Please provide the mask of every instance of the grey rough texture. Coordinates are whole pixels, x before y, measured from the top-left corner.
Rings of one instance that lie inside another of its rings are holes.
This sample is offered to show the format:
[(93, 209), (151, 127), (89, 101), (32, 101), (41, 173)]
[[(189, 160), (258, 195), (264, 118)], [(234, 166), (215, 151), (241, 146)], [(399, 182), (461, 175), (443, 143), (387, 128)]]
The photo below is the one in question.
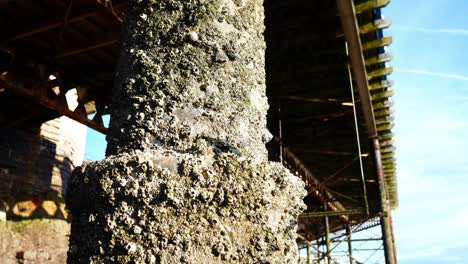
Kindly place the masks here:
[[(108, 154), (126, 152), (131, 149), (146, 149), (158, 145), (180, 151), (193, 151), (206, 154), (210, 153), (213, 145), (222, 145), (235, 152), (261, 159), (266, 157), (265, 143), (271, 139), (271, 135), (266, 128), (266, 114), (268, 107), (265, 90), (263, 4), (260, 0), (154, 1), (129, 1), (121, 58), (117, 67), (110, 132)], [(193, 41), (194, 32), (197, 36), (197, 40)]]
[(69, 195), (81, 198), (70, 200), (69, 207), (74, 214), (69, 255), (69, 263), (82, 262), (102, 263), (115, 262), (126, 263), (132, 261), (139, 263), (218, 263), (227, 262), (250, 263), (290, 263), (297, 262), (296, 230), (298, 214), (303, 210), (302, 195), (303, 183), (278, 163), (262, 162), (257, 164), (248, 159), (231, 154), (223, 154), (213, 158), (169, 151), (154, 151), (115, 156), (100, 162), (90, 163), (75, 171)]
[(256, 263), (297, 263), (296, 227), (298, 214), (305, 208), (302, 199), (305, 194), (303, 182), (277, 163), (267, 161), (265, 143), (271, 136), (266, 128), (267, 101), (265, 93), (263, 5), (259, 0), (163, 1), (135, 0), (129, 2), (121, 56), (116, 75), (107, 159), (87, 164), (74, 171), (68, 196), (69, 208), (73, 215), (68, 258), (69, 263)]

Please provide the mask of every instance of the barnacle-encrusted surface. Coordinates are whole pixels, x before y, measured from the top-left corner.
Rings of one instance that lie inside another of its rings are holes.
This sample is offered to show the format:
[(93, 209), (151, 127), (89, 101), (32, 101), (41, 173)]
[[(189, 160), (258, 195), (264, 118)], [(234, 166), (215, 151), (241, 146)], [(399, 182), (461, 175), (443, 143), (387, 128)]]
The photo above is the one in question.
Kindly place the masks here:
[(243, 263), (295, 263), (297, 255), (296, 236), (297, 216), (303, 209), (304, 184), (300, 179), (287, 172), (280, 164), (267, 161), (265, 142), (272, 138), (266, 127), (267, 102), (265, 92), (263, 4), (261, 0), (129, 0), (121, 56), (117, 69), (106, 160), (86, 164), (74, 172), (68, 196), (70, 209), (73, 216), (68, 263), (216, 263), (220, 262)]
[(110, 127), (108, 154), (125, 152), (132, 148), (142, 150), (158, 145), (181, 151), (196, 151), (200, 153), (210, 153), (212, 145), (224, 145), (232, 151), (256, 158), (266, 158), (265, 143), (271, 139), (271, 135), (266, 128), (266, 114), (268, 107), (265, 91), (265, 73), (264, 64), (265, 43), (263, 37), (264, 27), (263, 0), (169, 0), (163, 1), (147, 0), (129, 1), (121, 55), (116, 73), (116, 79), (113, 94), (112, 116)]
[(114, 261), (124, 263), (133, 261), (137, 263), (218, 263), (222, 262), (255, 263), (287, 263), (296, 261), (296, 218), (303, 209), (303, 183), (296, 177), (287, 172), (280, 164), (267, 162), (256, 163), (232, 154), (223, 154), (213, 158), (164, 151), (151, 151), (115, 156), (109, 159), (87, 164), (75, 172), (68, 196), (81, 198), (70, 200), (69, 207), (74, 214), (73, 231), (70, 240), (69, 262), (109, 263)]

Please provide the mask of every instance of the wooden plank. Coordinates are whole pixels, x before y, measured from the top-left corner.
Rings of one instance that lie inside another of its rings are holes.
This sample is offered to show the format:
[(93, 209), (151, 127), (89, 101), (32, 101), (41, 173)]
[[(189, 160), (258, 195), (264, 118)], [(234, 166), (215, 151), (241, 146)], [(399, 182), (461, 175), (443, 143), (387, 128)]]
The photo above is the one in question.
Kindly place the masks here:
[(389, 0), (370, 0), (363, 2), (355, 6), (356, 14), (358, 14), (362, 13), (366, 11), (370, 11), (374, 9), (385, 7), (391, 1)]
[(372, 91), (388, 88), (392, 86), (394, 82), (391, 80), (380, 80), (382, 81), (371, 83), (369, 86), (369, 90)]
[(380, 91), (371, 95), (372, 101), (374, 101), (383, 100), (393, 96), (394, 94), (394, 90), (388, 90), (386, 91)]
[(383, 37), (385, 38), (377, 39), (372, 41), (364, 42), (362, 45), (362, 47), (363, 51), (367, 51), (369, 50), (383, 47), (388, 46), (392, 43), (392, 38), (390, 37)]
[[(392, 24), (390, 20), (382, 19), (378, 19), (376, 20), (371, 22), (363, 25), (360, 25), (358, 28), (358, 32), (361, 34), (365, 34), (376, 31), (378, 30), (387, 28)], [(337, 39), (338, 38), (346, 36), (344, 35), (346, 34), (342, 31), (338, 31), (336, 34)]]
[(392, 73), (393, 71), (393, 67), (385, 67), (387, 68), (383, 68), (372, 71), (368, 73), (368, 77), (370, 81), (372, 79), (378, 77), (386, 76)]
[(393, 55), (389, 53), (382, 53), (377, 56), (376, 56), (369, 58), (365, 59), (365, 65), (368, 66), (369, 66), (381, 63), (387, 62), (393, 59)]
[(383, 19), (379, 19), (374, 21), (363, 25), (359, 27), (359, 30), (360, 34), (365, 34), (376, 31), (382, 29), (388, 28), (393, 23), (389, 20)]

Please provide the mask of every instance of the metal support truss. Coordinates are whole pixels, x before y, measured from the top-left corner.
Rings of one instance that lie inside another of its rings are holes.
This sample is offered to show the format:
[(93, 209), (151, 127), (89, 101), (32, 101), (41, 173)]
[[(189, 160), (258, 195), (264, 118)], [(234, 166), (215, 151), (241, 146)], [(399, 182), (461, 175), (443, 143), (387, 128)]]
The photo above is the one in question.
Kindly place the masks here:
[(379, 136), (376, 124), (376, 116), (374, 112), (370, 90), (369, 79), (376, 76), (372, 73), (367, 73), (365, 61), (363, 53), (363, 48), (360, 37), (360, 33), (364, 33), (361, 27), (359, 27), (356, 8), (353, 0), (336, 0), (338, 12), (341, 20), (344, 38), (349, 48), (349, 62), (351, 66), (353, 75), (357, 85), (357, 90), (360, 100), (364, 118), (367, 128), (368, 137), (373, 148), (373, 156), (376, 171), (380, 197), (380, 216), (383, 239), (383, 244), (385, 255), (385, 264), (395, 264), (397, 263), (393, 241), (391, 222), (391, 211), (389, 206), (387, 189), (385, 183), (384, 173), (382, 161), (382, 154), (380, 148)]
[[(375, 217), (356, 225), (345, 225), (343, 229), (334, 233), (327, 233), (325, 229), (324, 237), (320, 237), (313, 241), (307, 241), (302, 237), (299, 239), (305, 241), (304, 246), (300, 253), (301, 259), (300, 263), (321, 264), (328, 264), (349, 263), (353, 264), (370, 263), (385, 263), (385, 255), (383, 239), (383, 235), (380, 228), (381, 224), (380, 219)], [(324, 215), (324, 220), (325, 226), (329, 216)]]
[(84, 103), (80, 101), (75, 111), (69, 110), (65, 97), (66, 88), (62, 86), (62, 89), (58, 95), (48, 96), (46, 87), (43, 86), (27, 88), (21, 88), (16, 86), (4, 78), (0, 78), (0, 87), (6, 90), (5, 92), (7, 92), (23, 98), (31, 100), (39, 104), (43, 107), (52, 111), (60, 115), (66, 116), (80, 123), (105, 134), (107, 133), (107, 128), (103, 125), (102, 114), (98, 110), (93, 119), (88, 119)]

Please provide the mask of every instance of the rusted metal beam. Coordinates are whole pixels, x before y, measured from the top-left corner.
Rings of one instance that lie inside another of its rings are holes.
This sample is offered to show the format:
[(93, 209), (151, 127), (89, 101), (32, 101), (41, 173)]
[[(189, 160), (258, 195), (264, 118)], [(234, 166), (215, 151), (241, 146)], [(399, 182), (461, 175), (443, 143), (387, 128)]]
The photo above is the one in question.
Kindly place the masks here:
[(78, 111), (72, 111), (62, 104), (57, 100), (51, 100), (40, 94), (31, 89), (19, 88), (4, 80), (0, 79), (0, 86), (5, 88), (8, 91), (19, 96), (29, 99), (56, 113), (66, 116), (80, 123), (96, 130), (104, 134), (107, 134), (107, 128), (89, 119)]
[[(298, 153), (311, 154), (327, 155), (336, 156), (354, 156), (357, 154), (354, 152), (336, 151), (332, 150), (328, 150), (322, 149), (324, 150), (316, 149), (306, 149), (308, 150), (303, 150), (297, 151)], [(363, 157), (367, 157), (367, 153), (365, 156), (363, 153)]]
[[(329, 220), (327, 215), (325, 215), (324, 218), (325, 237), (326, 254), (327, 264), (332, 264), (331, 252), (330, 241), (330, 231)], [(326, 205), (329, 203), (324, 203), (323, 207), (326, 212), (328, 206)]]
[(55, 43), (56, 47), (60, 45), (60, 44), (63, 40), (63, 35), (68, 25), (68, 21), (73, 4), (73, 0), (68, 0), (67, 8), (63, 19), (63, 23), (61, 27), (57, 42)]
[[(114, 7), (118, 7), (119, 5), (114, 5), (112, 1), (113, 0), (96, 0), (99, 4), (106, 8), (120, 23), (123, 23), (123, 18), (122, 14), (117, 13), (114, 8)], [(121, 5), (123, 4), (119, 4)]]
[(396, 264), (395, 251), (393, 241), (392, 228), (390, 220), (390, 206), (388, 202), (386, 189), (385, 178), (383, 168), (379, 142), (378, 138), (372, 138), (371, 141), (374, 152), (374, 163), (376, 168), (377, 174), (377, 179), (379, 188), (381, 213), (381, 226), (386, 263), (389, 264)]
[[(362, 179), (360, 178), (340, 178), (341, 181), (356, 182), (361, 182), (362, 184)], [(365, 182), (368, 183), (373, 183), (377, 182), (376, 180), (368, 179), (367, 178)]]
[(279, 96), (279, 98), (293, 101), (297, 101), (314, 103), (329, 104), (333, 105), (346, 106), (350, 106), (347, 104), (339, 100), (335, 99), (316, 98), (299, 96), (294, 96), (288, 95), (290, 96)]
[(353, 256), (352, 241), (353, 241), (351, 236), (352, 236), (351, 230), (349, 225), (347, 225), (345, 226), (347, 242), (348, 246), (348, 251), (349, 263), (352, 264), (353, 264)]
[(384, 244), (385, 258), (387, 264), (395, 264), (396, 260), (394, 253), (394, 247), (391, 234), (390, 214), (391, 212), (387, 200), (387, 194), (384, 177), (377, 126), (376, 125), (368, 81), (369, 77), (366, 70), (362, 44), (360, 38), (359, 25), (358, 25), (356, 12), (353, 0), (336, 0), (338, 10), (340, 17), (345, 39), (349, 50), (349, 58), (352, 68), (353, 76), (357, 84), (357, 88), (360, 99), (365, 122), (367, 127), (368, 136), (373, 147), (373, 151), (374, 163), (376, 167), (377, 179), (379, 185), (381, 213), (381, 222)]
[[(369, 238), (355, 239), (349, 239), (350, 241), (355, 242), (359, 242), (376, 241), (382, 241), (382, 238), (380, 237), (378, 238)], [(331, 242), (333, 243), (334, 242), (341, 242), (341, 240), (332, 240)], [(351, 232), (349, 237), (350, 238), (351, 238)]]
[(319, 187), (320, 187), (326, 184), (326, 182), (335, 177), (339, 175), (343, 172), (349, 167), (355, 163), (359, 158), (360, 157), (354, 157), (352, 160), (345, 164), (336, 171), (330, 175), (324, 178), (320, 183)]
[(97, 49), (119, 43), (118, 39), (108, 39), (110, 40), (103, 41), (90, 45), (88, 45), (63, 51), (59, 53), (55, 56), (56, 59), (60, 59), (66, 57), (77, 55), (82, 53), (91, 51)]
[(366, 214), (366, 212), (360, 209), (356, 209), (358, 210), (354, 210), (334, 211), (326, 211), (314, 212), (304, 213), (299, 216), (299, 218), (312, 218), (317, 217), (332, 216), (351, 215), (355, 215)]
[(354, 10), (354, 3), (350, 0), (337, 0), (337, 5), (341, 20), (345, 38), (349, 49), (349, 57), (354, 78), (357, 84), (358, 90), (365, 121), (367, 125), (367, 129), (369, 137), (377, 137), (377, 132), (374, 121), (375, 121), (369, 89), (368, 79), (364, 57), (362, 51), (362, 46), (359, 33), (359, 28)]
[[(354, 251), (377, 251), (382, 250), (382, 246), (378, 248), (366, 248), (354, 249)], [(348, 252), (344, 250), (341, 250), (337, 251), (334, 252), (338, 253), (344, 253)]]
[[(291, 169), (300, 170), (299, 174), (301, 175), (306, 182), (306, 187), (308, 191), (322, 202), (328, 204), (327, 208), (333, 211), (346, 211), (346, 208), (342, 204), (337, 201), (334, 201), (332, 194), (325, 190), (317, 188), (320, 184), (316, 177), (312, 173), (294, 153), (287, 147), (283, 147), (283, 155), (284, 159), (283, 162), (286, 167), (291, 166)], [(339, 217), (343, 222), (348, 223), (350, 219), (345, 215), (340, 215)], [(292, 162), (294, 164), (288, 164)]]

